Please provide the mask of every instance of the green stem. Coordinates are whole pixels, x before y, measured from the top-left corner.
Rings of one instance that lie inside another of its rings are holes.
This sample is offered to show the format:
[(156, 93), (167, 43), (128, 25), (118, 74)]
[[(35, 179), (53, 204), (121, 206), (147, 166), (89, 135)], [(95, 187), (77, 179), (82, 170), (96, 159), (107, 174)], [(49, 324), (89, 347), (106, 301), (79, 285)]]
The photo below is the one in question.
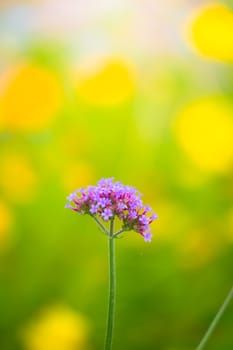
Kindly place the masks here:
[(233, 296), (233, 287), (232, 287), (224, 302), (220, 308), (205, 334), (200, 343), (196, 349), (197, 350), (202, 350), (207, 342), (209, 338), (212, 334), (216, 326), (219, 321), (225, 310), (229, 304)]
[(113, 235), (115, 238), (119, 236), (119, 235), (125, 231), (125, 229), (122, 229), (120, 230)]
[(114, 222), (115, 221), (111, 220), (110, 228), (109, 243), (109, 300), (108, 309), (107, 326), (105, 344), (105, 350), (110, 350), (112, 345), (112, 341), (114, 322), (115, 297), (116, 291), (116, 286), (115, 265), (115, 251), (114, 246), (115, 240), (113, 234), (114, 236)]
[(91, 215), (96, 222), (102, 230), (107, 236), (109, 236), (109, 232), (108, 231), (103, 224), (99, 221), (95, 215)]

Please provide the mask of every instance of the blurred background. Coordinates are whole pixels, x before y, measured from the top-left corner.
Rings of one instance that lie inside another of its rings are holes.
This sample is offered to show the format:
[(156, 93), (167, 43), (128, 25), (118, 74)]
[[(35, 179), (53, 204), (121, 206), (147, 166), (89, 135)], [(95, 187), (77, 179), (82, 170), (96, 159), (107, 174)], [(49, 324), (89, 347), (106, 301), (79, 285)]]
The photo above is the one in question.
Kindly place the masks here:
[[(153, 225), (153, 242), (147, 245), (140, 236), (132, 232), (117, 241), (117, 269), (118, 281), (116, 321), (113, 349), (132, 350), (189, 350), (194, 349), (229, 290), (233, 279), (233, 5), (233, 1), (163, 0), (42, 0), (28, 1), (1, 0), (0, 5), (0, 315), (0, 350), (103, 350), (105, 329), (108, 285), (107, 252), (106, 238), (89, 218), (64, 209), (66, 195), (75, 189), (90, 184), (94, 184), (102, 177), (114, 177), (125, 184), (137, 187), (144, 195), (144, 199), (160, 217)], [(232, 322), (233, 314), (231, 304), (209, 343), (209, 350), (233, 350)]]

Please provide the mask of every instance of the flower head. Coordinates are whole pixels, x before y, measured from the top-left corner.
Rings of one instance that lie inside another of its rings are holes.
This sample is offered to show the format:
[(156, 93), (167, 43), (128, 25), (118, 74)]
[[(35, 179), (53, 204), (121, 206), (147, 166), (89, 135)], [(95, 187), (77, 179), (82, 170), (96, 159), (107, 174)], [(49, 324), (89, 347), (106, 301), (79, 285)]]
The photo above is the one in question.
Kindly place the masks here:
[[(119, 233), (126, 231), (133, 230), (143, 236), (145, 241), (151, 241), (152, 235), (150, 231), (150, 224), (157, 218), (157, 214), (153, 213), (152, 209), (148, 206), (143, 204), (140, 193), (133, 187), (124, 185), (120, 182), (114, 182), (114, 178), (110, 178), (106, 179), (101, 179), (96, 186), (91, 186), (75, 191), (67, 197), (68, 202), (65, 207), (71, 209), (81, 214), (88, 214), (97, 220), (101, 219), (106, 222), (112, 220), (116, 217), (122, 221), (122, 228)], [(118, 237), (118, 232), (113, 235)]]

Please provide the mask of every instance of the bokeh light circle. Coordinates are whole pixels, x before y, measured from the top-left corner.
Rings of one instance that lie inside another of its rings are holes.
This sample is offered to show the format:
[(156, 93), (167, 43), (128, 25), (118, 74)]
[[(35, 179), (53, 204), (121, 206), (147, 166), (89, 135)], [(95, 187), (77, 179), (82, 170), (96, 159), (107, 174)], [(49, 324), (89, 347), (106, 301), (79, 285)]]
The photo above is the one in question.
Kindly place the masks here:
[(83, 349), (87, 340), (88, 326), (86, 321), (83, 316), (69, 308), (64, 306), (52, 306), (41, 310), (39, 316), (26, 327), (22, 332), (23, 340), (27, 350), (46, 350), (50, 349), (63, 350), (68, 350)]
[(135, 80), (132, 67), (125, 61), (121, 58), (112, 57), (110, 58), (100, 58), (85, 62), (79, 66), (77, 72), (76, 87), (77, 95), (86, 102), (98, 106), (110, 106), (120, 104), (129, 100), (133, 96), (135, 89)]
[(188, 23), (188, 40), (200, 54), (206, 57), (218, 60), (229, 62), (233, 62), (233, 11), (227, 7), (223, 4), (217, 3), (213, 3), (211, 4), (205, 5), (198, 9), (193, 15), (190, 19)]
[(62, 90), (58, 80), (53, 72), (52, 72), (46, 68), (29, 64), (25, 64), (14, 67), (2, 76), (0, 80), (0, 124), (2, 129), (4, 128), (11, 131), (29, 131), (40, 130), (50, 125), (58, 112), (61, 105), (62, 97)]
[(229, 170), (233, 163), (233, 106), (225, 97), (209, 97), (207, 98), (203, 98), (188, 105), (181, 110), (175, 122), (174, 130), (177, 141), (181, 147), (193, 162), (199, 167), (204, 170), (212, 172), (224, 172)]
[(15, 203), (27, 203), (33, 200), (37, 192), (38, 179), (29, 158), (21, 153), (14, 152), (10, 152), (2, 155), (0, 162), (1, 169), (0, 178), (0, 188), (4, 194), (7, 199)]

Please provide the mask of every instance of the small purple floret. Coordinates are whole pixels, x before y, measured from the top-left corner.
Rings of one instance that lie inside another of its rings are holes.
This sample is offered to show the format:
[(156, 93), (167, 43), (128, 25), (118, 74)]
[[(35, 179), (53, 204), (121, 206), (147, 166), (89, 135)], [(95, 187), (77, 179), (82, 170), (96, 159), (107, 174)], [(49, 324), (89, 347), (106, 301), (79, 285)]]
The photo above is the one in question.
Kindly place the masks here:
[(150, 233), (144, 233), (143, 235), (145, 243), (146, 242), (151, 242), (152, 234)]
[(102, 213), (101, 215), (104, 221), (108, 221), (113, 215), (113, 214), (112, 210), (108, 209), (109, 208), (105, 208)]
[(95, 204), (92, 204), (90, 208), (90, 213), (92, 214), (96, 214), (98, 211), (99, 205)]
[(123, 185), (121, 182), (114, 182), (114, 178), (110, 178), (106, 179), (101, 179), (96, 186), (89, 186), (86, 188), (75, 191), (67, 197), (68, 202), (65, 207), (76, 211), (81, 214), (88, 214), (102, 220), (107, 221), (114, 219), (116, 217), (122, 221), (122, 231), (134, 230), (144, 237), (145, 242), (150, 242), (152, 236), (149, 225), (158, 217), (149, 206), (143, 204), (140, 193), (133, 187)]
[(77, 191), (75, 191), (71, 193), (66, 199), (70, 201), (72, 201), (77, 197), (76, 192)]

